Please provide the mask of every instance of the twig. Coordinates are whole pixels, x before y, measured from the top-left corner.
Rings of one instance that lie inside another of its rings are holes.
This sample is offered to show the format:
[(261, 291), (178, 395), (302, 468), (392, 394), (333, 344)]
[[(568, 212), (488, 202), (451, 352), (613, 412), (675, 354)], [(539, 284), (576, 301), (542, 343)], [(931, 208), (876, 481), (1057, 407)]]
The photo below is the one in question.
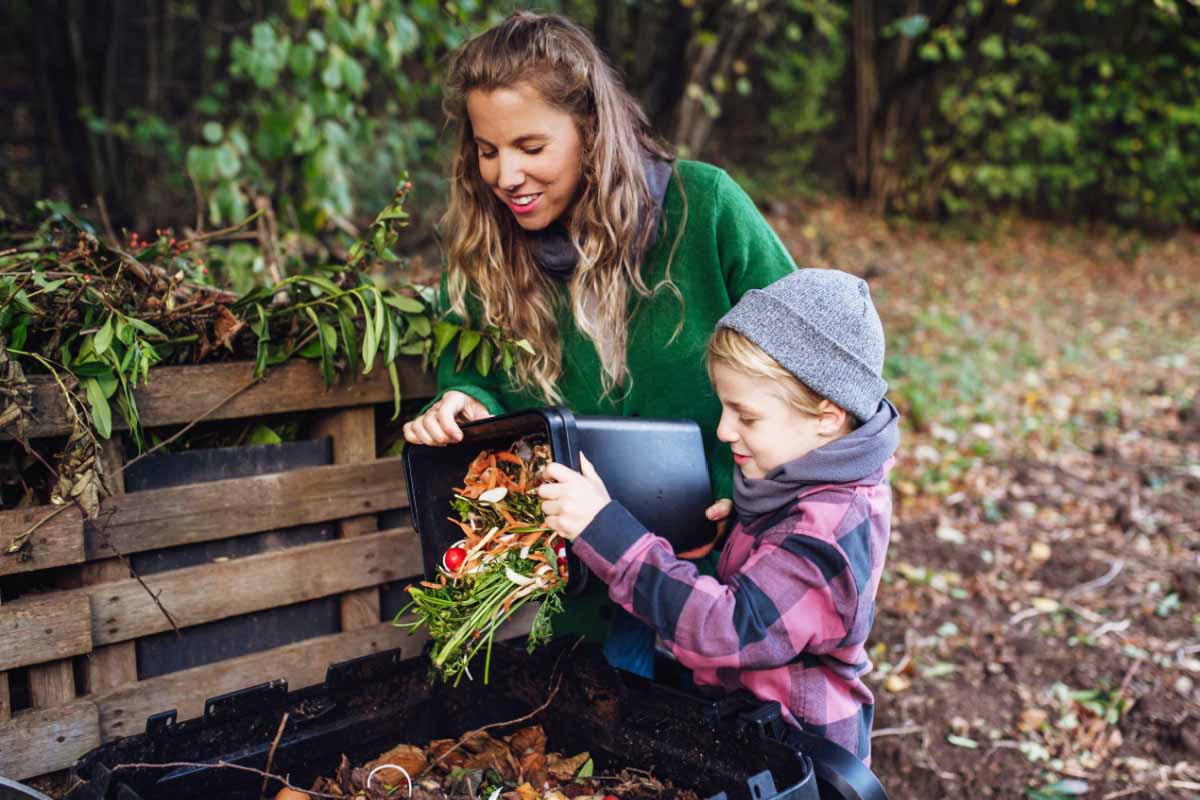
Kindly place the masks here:
[(1145, 660), (1145, 656), (1139, 656), (1130, 667), (1123, 679), (1120, 687), (1117, 693), (1117, 699), (1124, 697), (1129, 687), (1134, 676)]
[[(189, 243), (199, 242), (222, 237), (235, 233), (260, 217), (264, 213), (261, 209), (256, 211), (245, 219), (228, 227), (213, 231), (202, 233), (198, 233), (185, 241)], [(257, 234), (250, 234), (250, 238), (256, 238)]]
[[(285, 712), (282, 718), (275, 737), (270, 748), (265, 766), (265, 771), (269, 773), (271, 769), (275, 753), (282, 736), (291, 712)], [(260, 791), (260, 797), (265, 798), (269, 778), (264, 776)]]
[(186, 762), (168, 762), (159, 764), (147, 763), (135, 763), (119, 764), (110, 769), (114, 773), (121, 770), (140, 769), (198, 768), (205, 769), (225, 768), (261, 776), (269, 780), (277, 781), (287, 788), (306, 794), (311, 797), (328, 798), (332, 800), (346, 800), (345, 796), (324, 793), (309, 789), (304, 789), (291, 783), (286, 778), (255, 768), (237, 764), (232, 764), (221, 760), (214, 763)]
[(36, 530), (59, 514), (66, 510), (69, 506), (64, 504), (41, 518), (26, 531), (14, 537), (4, 551), (5, 554), (9, 554), (14, 553), (22, 547), (25, 542), (31, 537)]
[(102, 222), (110, 241), (111, 246), (115, 249), (120, 247), (120, 241), (112, 225), (103, 194), (97, 194), (96, 199)]
[(199, 184), (192, 173), (188, 171), (188, 176), (193, 189), (196, 205), (196, 222), (192, 241), (196, 241), (196, 237), (203, 235), (204, 213), (204, 199)]
[(520, 717), (510, 720), (488, 724), (476, 729), (466, 732), (460, 736), (457, 742), (428, 765), (418, 776), (426, 774), (453, 752), (463, 745), (466, 739), (474, 734), (482, 733), (490, 729), (516, 724), (527, 720), (537, 715), (549, 706), (561, 686), (563, 676), (559, 673), (558, 678), (544, 703), (532, 711)]
[(1129, 796), (1144, 791), (1145, 787), (1141, 786), (1132, 786), (1105, 795), (1101, 800), (1115, 800), (1118, 798)]
[(1096, 589), (1101, 588), (1114, 580), (1124, 568), (1125, 562), (1120, 559), (1116, 559), (1112, 564), (1106, 573), (1100, 577), (1076, 586), (1063, 593), (1062, 597), (1065, 599), (1070, 599), (1090, 592)]
[(174, 441), (184, 434), (197, 424), (215, 412), (251, 387), (258, 383), (261, 379), (257, 377), (228, 395), (172, 436), (131, 460), (122, 467), (122, 471)]
[(269, 276), (276, 285), (282, 282), (282, 276), (278, 260), (278, 243), (274, 215), (268, 198), (259, 194), (255, 199), (255, 204), (260, 214), (258, 221), (258, 230), (260, 242), (266, 258), (266, 265)]
[(1200, 782), (1179, 780), (1169, 780), (1166, 784), (1172, 788), (1182, 789), (1192, 791), (1200, 791)]
[(881, 738), (889, 736), (901, 736), (910, 735), (923, 732), (925, 730), (924, 726), (916, 725), (885, 728), (874, 731), (870, 734), (872, 739)]

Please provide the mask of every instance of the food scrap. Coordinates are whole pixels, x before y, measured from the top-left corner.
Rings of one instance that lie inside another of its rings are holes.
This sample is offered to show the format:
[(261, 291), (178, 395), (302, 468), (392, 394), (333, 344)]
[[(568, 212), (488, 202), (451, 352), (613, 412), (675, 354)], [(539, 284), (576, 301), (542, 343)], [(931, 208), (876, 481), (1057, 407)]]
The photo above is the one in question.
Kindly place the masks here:
[[(562, 609), (561, 596), (568, 580), (564, 541), (545, 525), (541, 502), (535, 490), (543, 482), (542, 471), (552, 458), (550, 446), (541, 436), (519, 438), (508, 450), (484, 450), (470, 463), (462, 487), (457, 487), (451, 504), (458, 517), (449, 518), (462, 532), (462, 538), (444, 552), (436, 578), (407, 588), (412, 599), (399, 613), (393, 624), (414, 631), (426, 628), (433, 642), (432, 661), (439, 674), (456, 685), (464, 675), (471, 679), (470, 663), (481, 650), (485, 650), (484, 683), (488, 680), (493, 639), (497, 629), (526, 603), (541, 601), (527, 640), (530, 650), (552, 638), (551, 617)], [(401, 619), (411, 612), (413, 619)]]

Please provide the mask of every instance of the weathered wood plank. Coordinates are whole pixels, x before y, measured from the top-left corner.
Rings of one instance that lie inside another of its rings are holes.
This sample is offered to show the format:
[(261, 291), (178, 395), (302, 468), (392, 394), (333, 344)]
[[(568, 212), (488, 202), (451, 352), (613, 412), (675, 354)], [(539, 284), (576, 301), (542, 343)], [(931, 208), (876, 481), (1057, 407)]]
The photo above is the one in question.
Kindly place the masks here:
[[(347, 539), (294, 547), (220, 563), (206, 564), (142, 577), (180, 627), (183, 627), (391, 582), (420, 571), (420, 541), (412, 529), (398, 529)], [(92, 637), (95, 645), (110, 644), (171, 629), (169, 623), (144, 587), (132, 579), (76, 590), (92, 599)]]
[(135, 683), (95, 696), (95, 701), (100, 710), (101, 733), (103, 741), (144, 731), (146, 717), (164, 710), (177, 709), (179, 721), (201, 716), (207, 698), (279, 678), (287, 679), (291, 691), (323, 682), (329, 664), (389, 649), (402, 648), (406, 657), (417, 656), (426, 638), (419, 634), (409, 636), (407, 632), (387, 624), (377, 624), (370, 627), (311, 639), (269, 650), (181, 671)]
[(69, 767), (82, 755), (100, 744), (100, 729), (97, 705), (89, 701), (76, 701), (54, 708), (21, 712), (6, 722), (0, 722), (0, 774), (19, 781)]
[[(11, 706), (11, 698), (9, 684), (9, 675), (5, 672), (0, 670), (0, 723), (7, 721), (11, 716), (12, 711)], [(0, 605), (4, 601), (1, 593), (0, 595)]]
[[(313, 434), (318, 437), (329, 436), (332, 440), (332, 454), (334, 464), (374, 462), (376, 457), (375, 412), (371, 406), (338, 411), (318, 420), (313, 425)], [(380, 622), (381, 612), (380, 593), (377, 587), (344, 594), (339, 600), (341, 629), (345, 631), (372, 626)], [(369, 514), (341, 519), (337, 522), (339, 538), (351, 538), (379, 530), (377, 515)]]
[(40, 664), (89, 652), (92, 648), (90, 603), (87, 597), (69, 591), (27, 597), (4, 603), (0, 608), (0, 670), (35, 664)]
[[(83, 677), (85, 685), (79, 689), (82, 694), (94, 693), (111, 689), (137, 680), (136, 643), (129, 641), (95, 648), (88, 656), (84, 664)], [(79, 570), (82, 585), (93, 585), (113, 582), (131, 577), (127, 565), (117, 558), (111, 558), (80, 565)], [(125, 462), (123, 448), (119, 437), (104, 443), (101, 448), (101, 456), (108, 482), (114, 496), (125, 494), (125, 485), (122, 467)]]
[[(160, 367), (152, 370), (149, 382), (135, 393), (140, 418), (147, 427), (186, 423), (201, 417), (224, 399), (236, 394), (205, 419), (226, 419), (312, 409), (335, 408), (391, 402), (392, 392), (386, 369), (376, 367), (369, 376), (359, 375), (357, 382), (339, 384), (326, 391), (318, 365), (304, 360), (293, 360), (270, 370), (262, 381), (238, 392), (253, 382), (253, 362), (234, 362), (178, 367)], [(32, 423), (25, 434), (30, 438), (64, 434), (71, 430), (70, 418), (57, 383), (51, 377), (31, 376), (28, 381), (34, 386)], [(409, 397), (432, 396), (436, 389), (435, 378), (422, 370), (417, 357), (402, 357), (396, 362), (403, 391)], [(124, 422), (114, 414), (113, 428), (121, 428)], [(0, 438), (10, 438), (1, 432)]]
[[(179, 721), (201, 716), (207, 698), (279, 678), (287, 679), (290, 691), (321, 683), (329, 664), (400, 647), (405, 658), (417, 657), (427, 637), (423, 631), (410, 636), (406, 631), (385, 623), (311, 639), (281, 647), (138, 682), (93, 697), (99, 709), (102, 741), (143, 732), (146, 718), (161, 711), (177, 709)], [(497, 632), (498, 641), (523, 636), (528, 633), (536, 608), (527, 605)]]
[(112, 554), (111, 547), (125, 554), (323, 521), (408, 505), (402, 458), (392, 458), (370, 463), (314, 467), (284, 472), (143, 491), (107, 499), (102, 503), (99, 528), (85, 533), (85, 551), (89, 560)]
[[(0, 512), (0, 577), (10, 574), (33, 571), (82, 562), (85, 557), (82, 518), (77, 508), (69, 505), (60, 507), (48, 505)], [(23, 561), (15, 555), (2, 554), (13, 540), (40, 522), (42, 523), (33, 533), (29, 540), (29, 560)]]

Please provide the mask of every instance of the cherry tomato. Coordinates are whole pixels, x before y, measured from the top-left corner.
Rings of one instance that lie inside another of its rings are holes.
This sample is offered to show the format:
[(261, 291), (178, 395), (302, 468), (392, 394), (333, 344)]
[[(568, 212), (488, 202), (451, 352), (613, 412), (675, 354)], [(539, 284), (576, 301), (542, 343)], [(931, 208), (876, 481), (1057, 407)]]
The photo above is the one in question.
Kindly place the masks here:
[(620, 800), (617, 796), (613, 795), (609, 794), (611, 795), (607, 795), (602, 799), (605, 800)]
[(451, 547), (445, 553), (443, 557), (443, 567), (448, 571), (452, 572), (456, 571), (461, 567), (467, 556), (466, 550), (460, 547)]

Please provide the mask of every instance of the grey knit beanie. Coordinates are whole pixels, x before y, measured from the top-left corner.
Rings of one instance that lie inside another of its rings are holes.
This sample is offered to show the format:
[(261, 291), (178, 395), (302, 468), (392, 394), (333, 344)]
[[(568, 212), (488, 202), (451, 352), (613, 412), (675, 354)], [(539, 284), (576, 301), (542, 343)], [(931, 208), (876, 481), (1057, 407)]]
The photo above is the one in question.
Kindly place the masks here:
[(884, 332), (866, 281), (842, 271), (827, 269), (801, 269), (760, 290), (749, 290), (730, 311), (721, 318), (717, 326), (733, 329), (754, 343), (808, 387), (863, 421), (873, 417), (888, 386), (881, 376), (885, 346)]

